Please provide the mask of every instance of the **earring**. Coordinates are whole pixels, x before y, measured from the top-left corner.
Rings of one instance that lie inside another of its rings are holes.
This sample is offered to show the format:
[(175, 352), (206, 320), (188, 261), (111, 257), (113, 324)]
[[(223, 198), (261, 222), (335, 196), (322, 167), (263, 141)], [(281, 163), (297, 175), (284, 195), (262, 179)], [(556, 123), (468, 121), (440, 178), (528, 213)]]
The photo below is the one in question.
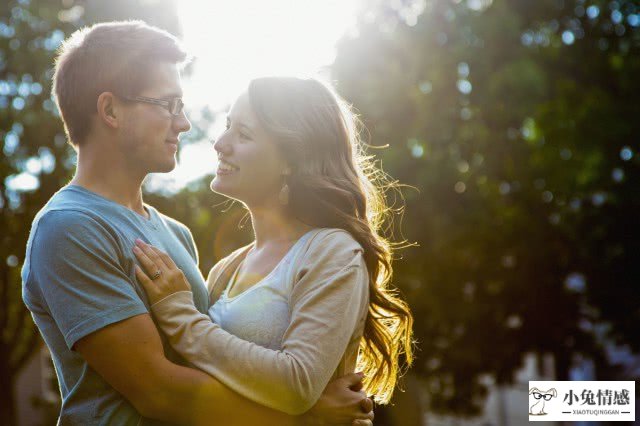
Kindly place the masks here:
[(285, 183), (282, 187), (280, 191), (278, 196), (279, 200), (282, 205), (288, 205), (289, 201), (289, 187), (287, 183)]
[(286, 181), (287, 177), (291, 176), (291, 169), (287, 166), (283, 171), (282, 175), (284, 183), (284, 184), (281, 189), (278, 196), (279, 200), (282, 205), (288, 205), (289, 201), (289, 194), (290, 192), (289, 187)]

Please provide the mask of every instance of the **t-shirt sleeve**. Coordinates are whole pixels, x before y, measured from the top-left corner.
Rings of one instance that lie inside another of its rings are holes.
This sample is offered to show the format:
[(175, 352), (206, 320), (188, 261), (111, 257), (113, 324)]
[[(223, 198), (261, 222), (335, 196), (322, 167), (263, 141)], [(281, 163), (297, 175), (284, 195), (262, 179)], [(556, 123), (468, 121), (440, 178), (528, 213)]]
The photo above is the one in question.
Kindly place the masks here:
[(124, 268), (119, 260), (118, 252), (117, 237), (98, 221), (83, 213), (72, 211), (52, 211), (44, 215), (39, 221), (31, 248), (29, 280), (36, 291), (40, 293), (46, 308), (63, 334), (67, 346), (71, 349), (78, 340), (108, 325), (148, 311), (135, 289), (130, 272)]

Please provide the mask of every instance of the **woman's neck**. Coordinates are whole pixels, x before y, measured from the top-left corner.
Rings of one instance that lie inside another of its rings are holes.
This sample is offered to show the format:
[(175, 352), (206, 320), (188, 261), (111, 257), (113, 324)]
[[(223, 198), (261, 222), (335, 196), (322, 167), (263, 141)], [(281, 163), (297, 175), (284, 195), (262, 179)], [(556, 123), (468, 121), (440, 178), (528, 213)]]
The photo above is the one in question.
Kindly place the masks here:
[(255, 238), (255, 248), (259, 250), (269, 245), (274, 244), (285, 243), (297, 240), (305, 233), (309, 231), (311, 227), (301, 222), (289, 214), (280, 206), (266, 206), (257, 208), (256, 207), (250, 208), (250, 211)]

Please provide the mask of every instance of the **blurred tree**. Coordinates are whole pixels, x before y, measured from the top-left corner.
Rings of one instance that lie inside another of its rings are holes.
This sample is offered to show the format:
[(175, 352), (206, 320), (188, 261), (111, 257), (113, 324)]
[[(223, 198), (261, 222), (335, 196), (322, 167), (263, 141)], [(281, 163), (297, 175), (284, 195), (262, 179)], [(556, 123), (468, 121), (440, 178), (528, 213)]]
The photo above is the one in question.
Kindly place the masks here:
[(396, 281), (413, 308), (420, 350), (415, 371), (425, 377), (433, 411), (473, 415), (482, 408), (488, 372), (500, 384), (509, 383), (525, 352), (554, 353), (558, 379), (567, 379), (573, 355), (583, 353), (595, 358), (601, 372), (610, 372), (601, 342), (608, 323), (611, 337), (639, 348), (640, 293), (637, 256), (639, 240), (638, 157), (640, 9), (635, 1), (587, 2), (583, 0), (501, 1), (483, 0), (378, 1), (364, 12), (356, 29), (341, 41), (333, 70), (340, 91), (361, 112), (374, 145), (390, 145), (388, 149), (374, 150), (389, 174), (420, 191), (406, 191), (406, 212), (402, 225), (409, 241), (418, 241), (421, 247), (404, 250), (395, 270)]
[[(420, 350), (415, 372), (424, 377), (434, 411), (474, 414), (482, 405), (487, 373), (506, 384), (526, 351), (554, 353), (559, 379), (566, 379), (573, 354), (584, 353), (596, 358), (600, 371), (610, 372), (599, 339), (606, 335), (640, 350), (636, 327), (640, 318), (637, 255), (639, 251), (638, 151), (640, 10), (634, 1), (527, 0), (373, 0), (363, 12), (357, 29), (341, 42), (333, 71), (341, 93), (361, 111), (375, 145), (389, 144), (389, 149), (373, 150), (391, 176), (420, 189), (405, 191), (407, 207), (402, 226), (408, 239), (421, 245), (404, 251), (395, 271), (396, 281), (414, 309)], [(78, 26), (104, 20), (140, 18), (178, 34), (174, 4), (168, 0), (73, 1), (13, 0), (0, 4), (0, 131), (4, 155), (0, 160), (0, 227), (1, 231), (0, 261), (0, 386), (10, 391), (17, 372), (37, 344), (36, 331), (21, 302), (19, 274), (30, 223), (47, 199), (71, 178), (75, 158), (64, 137), (62, 127), (49, 94), (53, 54), (60, 42)], [(228, 206), (209, 191), (206, 177), (176, 194), (148, 194), (147, 201), (190, 227), (202, 255), (201, 269), (206, 272), (213, 262), (250, 239), (250, 225), (239, 205)], [(13, 398), (10, 393), (0, 403), (3, 420), (13, 424)], [(190, 138), (198, 139), (197, 126)]]
[(0, 3), (0, 137), (4, 154), (0, 159), (0, 228), (2, 232), (0, 250), (0, 386), (4, 391), (0, 404), (3, 424), (15, 425), (14, 381), (21, 368), (37, 347), (40, 341), (30, 316), (21, 300), (21, 285), (20, 272), (29, 231), (33, 217), (52, 195), (70, 179), (76, 156), (67, 144), (59, 117), (50, 95), (53, 59), (55, 51), (62, 40), (77, 28), (94, 22), (116, 19), (142, 19), (176, 34), (180, 34), (174, 2), (168, 0), (142, 1), (81, 1), (13, 0)]

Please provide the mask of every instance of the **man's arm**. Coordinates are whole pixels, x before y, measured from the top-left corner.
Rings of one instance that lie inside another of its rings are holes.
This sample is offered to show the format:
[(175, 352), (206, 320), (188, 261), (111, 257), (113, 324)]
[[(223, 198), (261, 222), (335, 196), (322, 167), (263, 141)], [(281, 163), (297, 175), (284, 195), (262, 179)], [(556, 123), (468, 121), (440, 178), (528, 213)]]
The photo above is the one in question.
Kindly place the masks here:
[(190, 424), (214, 424), (219, 420), (221, 424), (292, 424), (295, 419), (244, 399), (204, 373), (175, 365), (166, 359), (158, 332), (133, 286), (129, 274), (122, 268), (115, 247), (119, 244), (103, 223), (84, 213), (73, 211), (51, 211), (41, 218), (31, 246), (31, 258), (39, 261), (32, 262), (27, 279), (36, 291), (46, 296), (46, 303), (69, 348), (78, 351), (90, 366), (146, 416)]
[(296, 423), (296, 418), (260, 405), (242, 397), (203, 372), (174, 364), (166, 359), (158, 332), (149, 314), (141, 314), (105, 327), (79, 340), (74, 347), (101, 376), (128, 400), (143, 416), (180, 424), (205, 425), (217, 424), (228, 425), (262, 424), (287, 425)]

